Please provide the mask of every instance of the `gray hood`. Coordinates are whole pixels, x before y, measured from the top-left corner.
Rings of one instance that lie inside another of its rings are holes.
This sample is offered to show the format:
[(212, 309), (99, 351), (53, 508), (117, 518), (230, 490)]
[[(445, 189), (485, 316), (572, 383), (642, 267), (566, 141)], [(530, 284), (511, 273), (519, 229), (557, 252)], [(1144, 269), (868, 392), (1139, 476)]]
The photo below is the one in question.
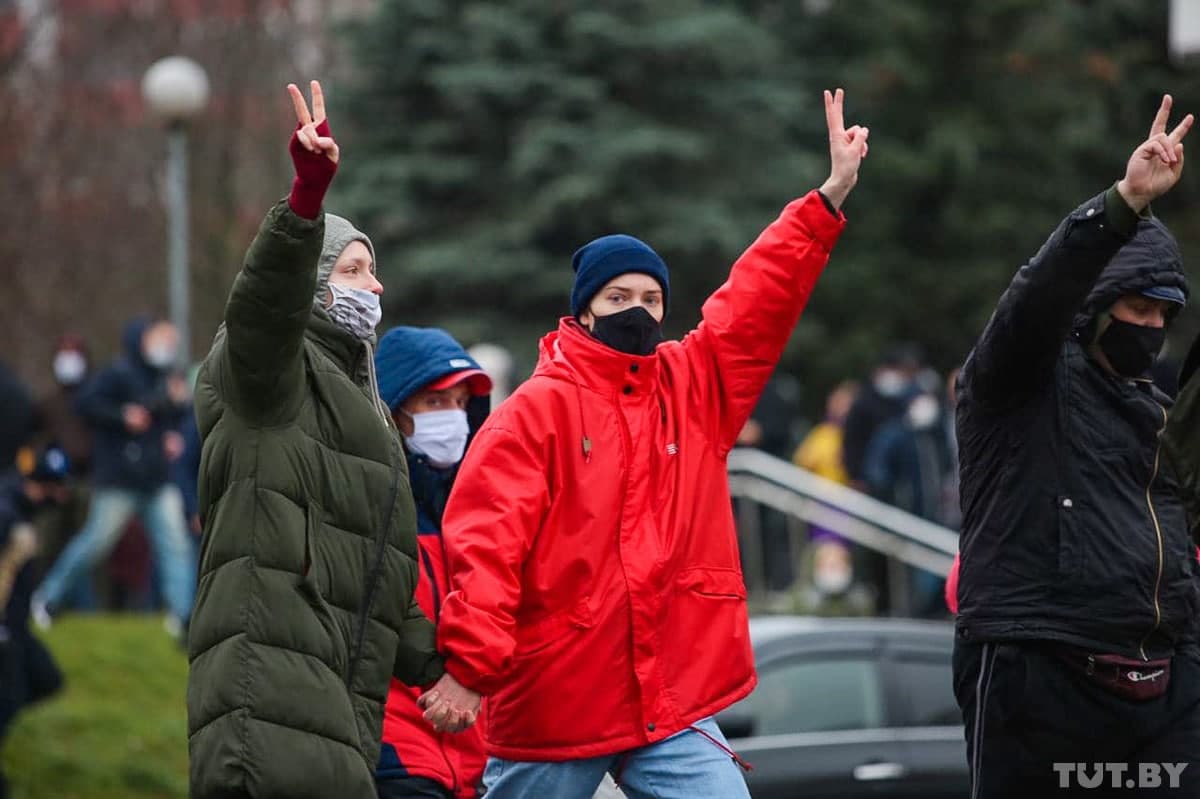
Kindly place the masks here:
[(326, 212), (324, 238), (322, 250), (318, 263), (318, 271), (314, 302), (322, 310), (328, 302), (328, 280), (334, 265), (342, 252), (352, 241), (360, 241), (369, 249), (373, 262), (375, 258), (375, 251), (369, 238), (344, 218)]

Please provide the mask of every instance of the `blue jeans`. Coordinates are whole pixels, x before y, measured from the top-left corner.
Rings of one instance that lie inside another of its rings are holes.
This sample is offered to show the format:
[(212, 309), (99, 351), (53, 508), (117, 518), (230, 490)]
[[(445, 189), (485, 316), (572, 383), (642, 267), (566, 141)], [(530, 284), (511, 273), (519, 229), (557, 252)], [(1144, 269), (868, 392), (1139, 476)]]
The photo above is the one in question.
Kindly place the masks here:
[[(693, 729), (687, 729), (660, 742), (627, 752), (587, 759), (556, 762), (521, 762), (489, 758), (484, 775), (485, 799), (519, 799), (525, 797), (553, 797), (557, 799), (591, 799), (606, 773), (612, 773), (627, 799), (749, 799), (749, 792), (738, 765), (713, 741)], [(727, 742), (712, 717), (694, 723), (693, 727), (702, 730), (727, 747)]]
[(176, 485), (168, 484), (147, 493), (108, 487), (98, 487), (94, 489), (87, 519), (81, 531), (74, 537), (47, 574), (37, 592), (36, 598), (52, 609), (61, 604), (81, 577), (89, 573), (114, 548), (131, 517), (139, 516), (149, 536), (156, 561), (157, 573), (169, 613), (181, 621), (189, 619), (195, 592), (196, 570), (186, 527), (182, 497)]

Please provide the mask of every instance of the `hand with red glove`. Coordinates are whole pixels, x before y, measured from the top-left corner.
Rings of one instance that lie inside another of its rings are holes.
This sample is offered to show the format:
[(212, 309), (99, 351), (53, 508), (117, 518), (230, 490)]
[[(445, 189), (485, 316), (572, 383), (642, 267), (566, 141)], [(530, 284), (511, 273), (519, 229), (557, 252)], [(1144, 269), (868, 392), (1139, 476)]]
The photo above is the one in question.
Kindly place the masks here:
[(289, 84), (287, 88), (292, 100), (299, 125), (288, 146), (295, 170), (295, 176), (288, 200), (292, 211), (303, 218), (314, 219), (319, 215), (324, 196), (336, 172), (340, 151), (332, 136), (326, 116), (323, 93), (318, 81), (311, 82), (312, 104), (312, 115), (301, 92), (295, 84)]

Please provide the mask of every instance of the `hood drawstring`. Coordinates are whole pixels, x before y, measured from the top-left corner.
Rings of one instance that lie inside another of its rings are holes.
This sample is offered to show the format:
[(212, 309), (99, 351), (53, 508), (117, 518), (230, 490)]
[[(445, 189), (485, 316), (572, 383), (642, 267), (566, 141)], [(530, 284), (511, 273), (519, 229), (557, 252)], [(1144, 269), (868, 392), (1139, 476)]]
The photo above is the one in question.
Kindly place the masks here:
[[(592, 438), (588, 433), (588, 417), (583, 415), (583, 390), (580, 386), (580, 377), (571, 362), (563, 358), (565, 363), (572, 376), (571, 384), (575, 386), (575, 402), (580, 410), (580, 428), (583, 433), (583, 438), (579, 441), (583, 451), (583, 463), (592, 463)], [(554, 354), (563, 355), (563, 345), (555, 341), (554, 346)]]
[(390, 415), (387, 408), (384, 404), (380, 394), (374, 360), (373, 348), (369, 340), (362, 340), (366, 351), (366, 359), (370, 394), (375, 408), (380, 414), (387, 427)]
[(586, 463), (590, 463), (592, 448), (592, 441), (587, 432), (586, 422), (586, 418), (584, 414), (582, 399), (582, 389), (576, 381), (574, 385), (581, 423), (581, 429), (583, 434), (581, 444), (584, 457)]

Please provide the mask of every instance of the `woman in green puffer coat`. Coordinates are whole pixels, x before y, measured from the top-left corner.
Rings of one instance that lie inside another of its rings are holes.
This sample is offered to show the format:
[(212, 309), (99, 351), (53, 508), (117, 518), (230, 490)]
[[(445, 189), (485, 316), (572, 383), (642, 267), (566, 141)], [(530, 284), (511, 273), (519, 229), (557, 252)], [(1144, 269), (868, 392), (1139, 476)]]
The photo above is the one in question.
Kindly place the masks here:
[(203, 443), (199, 487), (203, 531), (199, 583), (189, 636), (188, 712), (191, 797), (373, 798), (384, 702), (392, 675), (410, 685), (428, 685), (444, 673), (432, 626), (413, 600), (417, 572), (414, 510), (402, 446), (375, 384), (372, 348), (381, 292), (370, 241), (345, 220), (322, 212), (322, 200), (336, 170), (340, 152), (329, 131), (320, 85), (312, 82), (312, 115), (297, 87), (289, 86), (299, 123), (289, 148), (296, 172), (291, 194), (268, 212), (233, 285), (222, 326), (199, 374), (195, 405)]

